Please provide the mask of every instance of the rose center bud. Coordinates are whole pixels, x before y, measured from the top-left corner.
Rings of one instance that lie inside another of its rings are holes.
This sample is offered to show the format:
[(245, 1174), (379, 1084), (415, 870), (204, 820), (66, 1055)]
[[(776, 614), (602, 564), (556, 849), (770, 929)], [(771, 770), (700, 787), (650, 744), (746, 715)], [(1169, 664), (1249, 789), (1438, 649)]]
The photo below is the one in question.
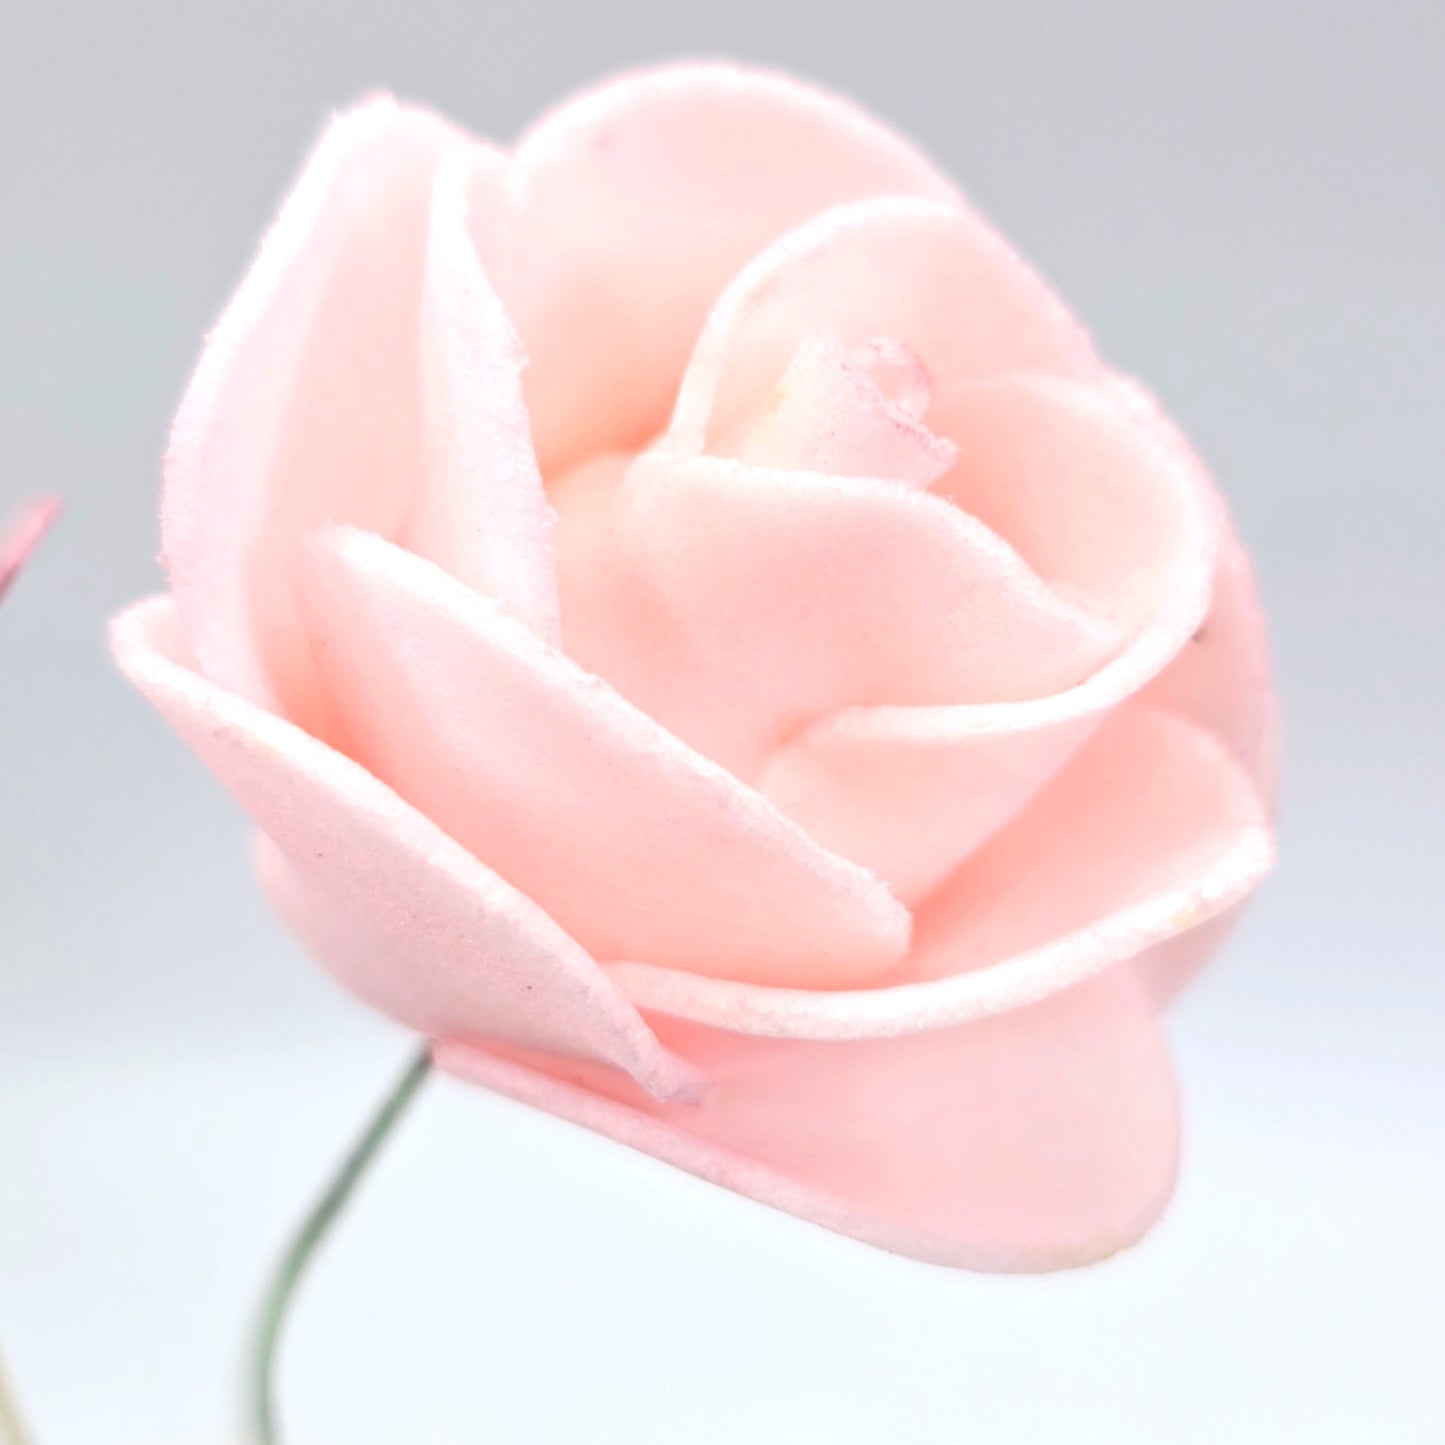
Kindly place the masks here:
[(933, 395), (928, 371), (915, 354), (892, 338), (880, 337), (849, 345), (835, 334), (825, 333), (805, 338), (782, 375), (764, 414), (744, 427), (733, 451), (740, 459), (759, 466), (884, 479), (926, 488), (951, 469), (956, 456), (954, 443), (932, 432), (924, 422)]

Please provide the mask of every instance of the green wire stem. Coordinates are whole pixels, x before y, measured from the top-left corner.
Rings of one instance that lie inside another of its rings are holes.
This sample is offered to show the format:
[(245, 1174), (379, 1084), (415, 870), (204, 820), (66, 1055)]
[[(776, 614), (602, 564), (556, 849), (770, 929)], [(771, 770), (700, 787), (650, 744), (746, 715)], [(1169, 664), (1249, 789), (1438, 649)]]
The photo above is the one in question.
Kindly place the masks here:
[[(278, 1445), (281, 1439), (276, 1401), (276, 1368), (279, 1345), (291, 1303), (311, 1261), (380, 1150), (397, 1125), (431, 1070), (430, 1045), (424, 1045), (414, 1056), (387, 1095), (300, 1226), (279, 1261), (263, 1299), (252, 1350), (251, 1383), (252, 1438), (259, 1445)], [(17, 1445), (24, 1445), (24, 1436), (17, 1436)]]

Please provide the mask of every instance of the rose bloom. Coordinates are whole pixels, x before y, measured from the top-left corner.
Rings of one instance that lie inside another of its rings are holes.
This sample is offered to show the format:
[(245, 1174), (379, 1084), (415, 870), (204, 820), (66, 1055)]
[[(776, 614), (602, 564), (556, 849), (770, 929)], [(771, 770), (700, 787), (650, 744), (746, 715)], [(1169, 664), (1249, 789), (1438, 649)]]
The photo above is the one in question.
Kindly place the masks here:
[(1041, 1269), (1094, 1260), (1136, 1239), (1162, 1210), (1175, 1174), (1180, 1118), (1157, 1012), (1211, 954), (1272, 860), (1270, 711), (1264, 634), (1246, 558), (1201, 464), (1144, 392), (1109, 369), (1065, 308), (924, 157), (850, 104), (770, 73), (693, 64), (623, 78), (570, 101), (505, 150), (391, 99), (373, 99), (331, 123), (205, 349), (173, 427), (161, 517), (171, 593), (139, 604), (114, 623), (119, 663), (253, 817), (266, 893), (321, 963), (355, 995), (430, 1039), (441, 1068), (600, 1131), (758, 1200), (896, 1252), (974, 1268)]

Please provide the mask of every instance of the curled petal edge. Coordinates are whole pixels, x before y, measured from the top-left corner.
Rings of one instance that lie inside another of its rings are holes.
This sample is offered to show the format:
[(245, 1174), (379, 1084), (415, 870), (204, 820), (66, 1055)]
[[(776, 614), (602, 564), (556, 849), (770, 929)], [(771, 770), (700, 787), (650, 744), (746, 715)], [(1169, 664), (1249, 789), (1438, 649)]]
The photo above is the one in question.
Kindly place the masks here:
[(1251, 816), (1234, 827), (1232, 840), (1198, 873), (1142, 899), (1131, 900), (1095, 920), (1044, 943), (980, 967), (939, 977), (862, 989), (821, 992), (701, 980), (674, 970), (628, 961), (609, 963), (608, 970), (638, 1007), (736, 1033), (767, 1037), (824, 1040), (883, 1038), (947, 1028), (1016, 1010), (1050, 997), (1212, 920), (1244, 900), (1270, 871), (1276, 858), (1273, 833), (1255, 789), (1223, 747), (1192, 725), (1173, 718), (1170, 725), (1187, 730), (1238, 785), (1240, 796), (1249, 800)]
[(208, 681), (187, 664), (173, 598), (162, 595), (135, 604), (111, 623), (112, 652), (123, 672), (181, 734), (283, 852), (306, 859), (307, 896), (321, 911), (324, 932), (345, 918), (347, 928), (377, 935), (363, 957), (321, 961), (341, 965), (342, 983), (383, 1011), (430, 1037), (507, 1041), (565, 1057), (594, 1059), (625, 1071), (653, 1095), (696, 1097), (703, 1085), (694, 1068), (670, 1053), (589, 954), (534, 904), (362, 767), (292, 724)]

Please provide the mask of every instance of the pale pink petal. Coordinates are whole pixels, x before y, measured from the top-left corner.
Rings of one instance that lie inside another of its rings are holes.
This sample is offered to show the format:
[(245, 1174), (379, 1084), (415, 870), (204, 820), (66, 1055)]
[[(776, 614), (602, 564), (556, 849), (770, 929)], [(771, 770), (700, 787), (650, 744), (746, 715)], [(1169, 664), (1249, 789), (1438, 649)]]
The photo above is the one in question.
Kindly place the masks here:
[(883, 482), (750, 467), (733, 459), (652, 453), (638, 459), (617, 484), (600, 477), (578, 497), (559, 491), (559, 555), (565, 640), (569, 653), (695, 747), (746, 778), (782, 740), (840, 706), (863, 704), (1014, 700), (1055, 693), (1087, 678), (1120, 645), (1117, 630), (1053, 593), (1003, 541), (954, 507), (924, 492)]
[(859, 863), (884, 878), (901, 901), (913, 907), (1025, 805), (1081, 747), (1106, 715), (1100, 707), (1080, 707), (1073, 699), (1082, 687), (1037, 702), (946, 707), (867, 707), (842, 709), (790, 740), (770, 757), (757, 779), (757, 789), (828, 848)]
[(907, 950), (909, 915), (871, 874), (828, 853), (737, 779), (693, 752), (599, 680), (438, 568), (372, 536), (348, 530), (330, 533), (309, 550), (303, 593), (319, 658), (352, 754), (473, 853), (533, 899), (598, 958), (645, 958), (701, 973), (806, 986), (866, 981), (897, 964)]
[(933, 489), (1001, 535), (1053, 586), (1132, 630), (1149, 622), (1180, 570), (1207, 570), (1217, 527), (1205, 528), (1198, 517), (1210, 494), (1181, 459), (1119, 399), (1112, 381), (1096, 387), (1044, 376), (1015, 376), (956, 386), (935, 396), (930, 422), (957, 442), (956, 465)]
[(567, 102), (522, 138), (484, 255), (529, 356), (526, 389), (542, 469), (550, 476), (603, 449), (636, 448), (664, 426), (689, 351), (716, 295), (744, 263), (776, 237), (824, 208), (864, 196), (909, 195), (956, 203), (954, 189), (907, 143), (844, 100), (778, 75), (719, 64), (684, 64), (622, 77)]
[(1130, 966), (1155, 1011), (1162, 1011), (1187, 987), (1220, 950), (1239, 922), (1250, 901), (1247, 897), (1201, 925), (1147, 949), (1131, 962)]
[(560, 635), (552, 535), (555, 518), (547, 502), (532, 447), (521, 379), (524, 357), (503, 306), (479, 261), (471, 235), (473, 209), (498, 194), (508, 160), (500, 151), (480, 146), (452, 153), (438, 167), (432, 203), (421, 321), (426, 477), (400, 539), (409, 550), (435, 561), (460, 580), (494, 598), (552, 642)]
[(206, 675), (249, 700), (282, 709), (298, 721), (318, 722), (314, 672), (296, 616), (288, 563), (295, 539), (327, 521), (351, 522), (393, 536), (408, 515), (422, 469), (419, 304), (433, 176), (438, 156), (464, 139), (440, 119), (382, 98), (367, 103), (333, 121), (311, 157), (247, 275), (208, 341), (175, 420), (168, 453), (162, 519), (164, 553), (183, 627)]
[(1213, 584), (1211, 609), (1175, 661), (1147, 690), (1146, 699), (1203, 725), (1216, 735), (1244, 766), (1265, 799), (1272, 804), (1277, 786), (1279, 718), (1271, 674), (1267, 629), (1257, 594), (1250, 558), (1231, 524), (1206, 468), (1190, 443), (1148, 392), (1136, 382), (1117, 377), (1116, 390), (1141, 424), (1191, 472), (1197, 487), (1215, 497), (1223, 532)]
[(1188, 646), (1208, 606), (1221, 517), (1208, 488), (1105, 390), (1042, 377), (1016, 377), (957, 388), (948, 403), (961, 460), (938, 489), (997, 529), (1054, 585), (1078, 596), (1134, 633), (1129, 647), (1082, 685), (1031, 702), (947, 707), (850, 709), (821, 721), (780, 748), (760, 777), (759, 788), (826, 845), (881, 874), (907, 903), (916, 902), (1022, 806), (1083, 743), (1108, 710), (1141, 689)]
[(896, 1038), (833, 1042), (744, 1038), (683, 1023), (657, 1020), (660, 1036), (708, 1075), (713, 1087), (696, 1106), (659, 1105), (607, 1079), (557, 1075), (479, 1050), (441, 1048), (436, 1062), (456, 1074), (585, 1125), (755, 1200), (900, 1254), (949, 1265), (1004, 1272), (1055, 1269), (1096, 1261), (1137, 1240), (1157, 1217), (1171, 1193), (1177, 1159), (1178, 1099), (1165, 1048), (1137, 984), (1127, 970), (1114, 970), (1026, 1009), (960, 1026)]
[[(1277, 697), (1273, 688), (1265, 617), (1258, 601), (1251, 562), (1234, 529), (1225, 516), (1209, 612), (1170, 666), (1141, 693), (1144, 700), (1202, 725), (1224, 744), (1251, 778), (1272, 814), (1278, 785), (1279, 718)], [(1242, 902), (1205, 926), (1144, 952), (1133, 965), (1155, 1007), (1162, 1009), (1187, 987), (1221, 946), (1245, 910)], [(1119, 393), (1141, 422), (1191, 470), (1199, 486), (1212, 492), (1215, 487), (1194, 448), (1146, 389), (1134, 381), (1119, 379)]]
[(1164, 898), (1176, 899), (1170, 932), (1179, 932), (1214, 915), (1254, 884), (1272, 860), (1273, 850), (1264, 805), (1248, 779), (1210, 735), (1182, 720), (1132, 702), (1116, 712), (1050, 788), (936, 893), (918, 913), (918, 938), (907, 971), (921, 979), (943, 978), (989, 966), (1093, 927), (1101, 918)]
[(1250, 559), (1235, 535), (1229, 534), (1221, 548), (1211, 609), (1178, 657), (1144, 693), (1146, 700), (1205, 726), (1229, 748), (1254, 779), (1263, 796), (1273, 801), (1277, 782), (1277, 721), (1264, 616), (1257, 598)]
[[(1249, 557), (1232, 533), (1224, 538), (1215, 579), (1215, 596), (1209, 613), (1173, 664), (1140, 695), (1151, 704), (1193, 721), (1219, 739), (1251, 778), (1268, 809), (1273, 812), (1278, 782), (1278, 710), (1272, 685), (1264, 616), (1257, 601)], [(1217, 951), (1243, 911), (1240, 904), (1209, 926), (1146, 952), (1134, 963), (1148, 994), (1161, 1009), (1181, 993)]]
[(1237, 764), (1210, 735), (1181, 719), (1132, 704), (1120, 709), (1030, 805), (937, 891), (916, 914), (914, 949), (893, 984), (873, 989), (821, 993), (728, 983), (631, 962), (611, 968), (638, 1006), (733, 1030), (781, 1037), (854, 1038), (909, 1033), (1008, 1011), (1057, 992), (1217, 916), (1251, 892), (1273, 863), (1273, 841), (1261, 800)]
[(186, 662), (172, 599), (158, 598), (132, 608), (113, 623), (112, 646), (122, 669), (165, 716), (297, 870), (305, 898), (292, 904), (325, 920), (341, 917), (374, 940), (372, 947), (322, 956), (343, 985), (389, 1016), (436, 1039), (508, 1043), (617, 1065), (660, 1094), (696, 1087), (694, 1072), (670, 1055), (589, 955), (547, 915), (364, 769), (299, 729), (204, 679)]
[(921, 363), (935, 391), (1019, 370), (1090, 379), (1101, 367), (1087, 337), (1043, 282), (978, 215), (959, 207), (920, 200), (864, 200), (835, 208), (784, 236), (737, 275), (707, 318), (682, 384), (665, 445), (685, 454), (715, 448), (764, 414), (779, 379), (804, 340), (817, 334), (836, 333), (847, 345), (884, 337), (905, 348)]
[(958, 451), (951, 441), (934, 433), (923, 421), (931, 399), (931, 386), (922, 365), (904, 348), (882, 337), (849, 348), (831, 334), (805, 339), (783, 376), (765, 415), (746, 430), (736, 446), (717, 449), (755, 465), (899, 481), (926, 488), (952, 468)]
[(61, 510), (61, 501), (55, 497), (45, 497), (32, 502), (26, 507), (13, 527), (0, 538), (0, 600), (4, 597), (21, 569)]

